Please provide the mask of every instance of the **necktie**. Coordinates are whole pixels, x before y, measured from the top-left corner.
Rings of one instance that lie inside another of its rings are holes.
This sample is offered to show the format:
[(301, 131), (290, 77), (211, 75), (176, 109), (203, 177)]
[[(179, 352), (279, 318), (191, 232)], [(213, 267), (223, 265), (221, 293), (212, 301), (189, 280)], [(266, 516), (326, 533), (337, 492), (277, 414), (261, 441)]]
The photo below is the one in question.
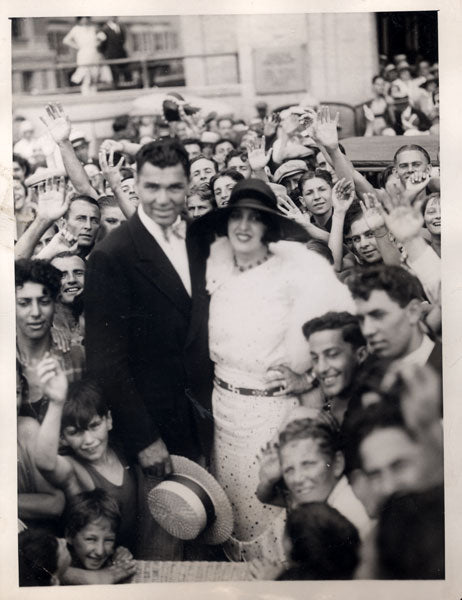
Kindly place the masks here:
[(169, 241), (171, 235), (173, 235), (180, 239), (186, 239), (186, 222), (182, 220), (178, 220), (170, 227), (163, 230), (164, 234), (166, 240)]

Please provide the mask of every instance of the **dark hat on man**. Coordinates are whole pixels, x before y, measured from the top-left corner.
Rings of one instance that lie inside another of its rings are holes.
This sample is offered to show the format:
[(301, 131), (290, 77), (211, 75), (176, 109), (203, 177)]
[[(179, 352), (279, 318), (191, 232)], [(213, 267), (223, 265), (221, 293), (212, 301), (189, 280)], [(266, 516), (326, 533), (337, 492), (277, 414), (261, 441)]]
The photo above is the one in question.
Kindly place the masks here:
[(286, 217), (279, 211), (277, 198), (272, 189), (263, 180), (251, 178), (239, 181), (232, 190), (228, 206), (213, 210), (194, 221), (189, 228), (192, 235), (200, 235), (212, 232), (220, 234), (226, 234), (226, 226), (231, 212), (237, 208), (246, 208), (256, 210), (270, 215), (279, 231), (279, 239), (306, 242), (310, 237), (305, 228), (294, 221)]

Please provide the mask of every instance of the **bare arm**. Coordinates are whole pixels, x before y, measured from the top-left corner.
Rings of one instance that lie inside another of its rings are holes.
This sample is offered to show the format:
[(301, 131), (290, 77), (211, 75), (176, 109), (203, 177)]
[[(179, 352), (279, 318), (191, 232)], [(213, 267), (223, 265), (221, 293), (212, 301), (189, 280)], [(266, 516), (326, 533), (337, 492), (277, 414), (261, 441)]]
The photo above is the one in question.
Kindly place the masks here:
[(49, 403), (46, 414), (38, 432), (36, 447), (36, 465), (49, 482), (61, 488), (65, 487), (71, 476), (73, 471), (72, 465), (69, 459), (58, 454), (60, 436), (62, 412), (66, 400), (68, 384), (67, 379), (57, 360), (48, 355), (37, 365), (37, 372), (45, 393), (49, 399)]
[(333, 214), (332, 221), (332, 226), (328, 244), (334, 259), (334, 267), (337, 272), (342, 270), (343, 256), (343, 233), (345, 216), (353, 201), (355, 196), (354, 186), (352, 181), (345, 181), (345, 179), (340, 179), (335, 185), (332, 191)]
[(21, 438), (31, 458), (26, 467), (31, 470), (30, 474), (35, 484), (35, 492), (26, 491), (18, 493), (18, 514), (21, 519), (35, 519), (59, 517), (64, 509), (65, 500), (63, 492), (50, 485), (43, 477), (38, 470), (34, 462), (35, 445), (40, 425), (35, 419), (19, 417), (18, 422), (18, 438)]
[(69, 138), (71, 130), (71, 123), (69, 118), (64, 111), (61, 105), (57, 103), (51, 103), (46, 106), (47, 118), (40, 118), (47, 128), (59, 148), (66, 171), (74, 186), (78, 193), (83, 195), (87, 195), (97, 200), (100, 194), (93, 188), (82, 164), (77, 157)]
[(343, 178), (349, 181), (354, 181), (358, 194), (366, 192), (371, 193), (374, 191), (373, 186), (361, 175), (355, 170), (351, 162), (340, 150), (339, 145), (337, 129), (338, 121), (338, 112), (333, 120), (328, 107), (321, 107), (314, 125), (312, 134), (313, 138), (320, 146), (324, 147), (328, 155), (336, 173), (339, 178)]

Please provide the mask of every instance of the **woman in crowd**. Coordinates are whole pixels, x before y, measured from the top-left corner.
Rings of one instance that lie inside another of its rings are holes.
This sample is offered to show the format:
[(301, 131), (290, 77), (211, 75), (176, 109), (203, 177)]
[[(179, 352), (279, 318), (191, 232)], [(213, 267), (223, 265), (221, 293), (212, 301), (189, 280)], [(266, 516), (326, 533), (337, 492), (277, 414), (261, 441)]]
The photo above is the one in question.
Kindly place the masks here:
[(267, 529), (281, 509), (262, 504), (255, 497), (258, 480), (258, 467), (256, 456), (261, 448), (274, 436), (287, 413), (298, 404), (298, 398), (287, 391), (290, 378), (302, 379), (309, 366), (309, 356), (301, 327), (306, 320), (324, 312), (327, 304), (334, 310), (345, 310), (352, 303), (345, 287), (337, 280), (331, 267), (326, 260), (304, 246), (308, 236), (305, 229), (278, 213), (276, 196), (262, 180), (250, 179), (239, 182), (233, 189), (228, 206), (208, 214), (197, 222), (197, 226), (215, 230), (220, 237), (212, 244), (207, 265), (207, 285), (211, 298), (209, 326), (210, 353), (215, 365), (215, 383), (213, 397), (215, 440), (212, 462), (214, 474), (223, 486), (233, 506), (235, 525), (233, 535), (224, 550), (233, 561), (265, 556), (264, 540)]
[(244, 179), (244, 176), (238, 171), (232, 168), (222, 170), (218, 173), (210, 180), (210, 184), (214, 197), (217, 206), (220, 208), (228, 204), (232, 190), (238, 182)]
[(75, 26), (68, 33), (63, 40), (63, 43), (77, 51), (76, 60), (78, 66), (72, 75), (71, 79), (72, 83), (81, 84), (81, 92), (86, 95), (97, 92), (97, 81), (104, 81), (109, 83), (113, 80), (108, 65), (101, 66), (102, 56), (98, 49), (99, 43), (97, 30), (96, 26), (92, 23), (90, 17), (77, 17)]

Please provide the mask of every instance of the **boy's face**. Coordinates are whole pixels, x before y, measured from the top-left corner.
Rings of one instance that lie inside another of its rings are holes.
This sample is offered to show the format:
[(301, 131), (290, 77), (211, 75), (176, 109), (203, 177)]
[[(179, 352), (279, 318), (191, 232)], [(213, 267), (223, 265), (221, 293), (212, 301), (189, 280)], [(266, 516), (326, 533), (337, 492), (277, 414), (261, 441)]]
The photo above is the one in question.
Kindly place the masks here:
[(342, 393), (351, 383), (356, 369), (358, 365), (358, 357), (352, 345), (344, 340), (341, 328), (334, 330), (325, 330), (312, 333), (309, 338), (310, 351), (314, 370), (324, 394), (328, 397), (335, 397)]
[(92, 570), (99, 570), (114, 553), (116, 540), (116, 535), (111, 522), (105, 517), (101, 517), (96, 520), (89, 523), (72, 538), (68, 538), (68, 543), (72, 546), (77, 557), (85, 569)]
[(62, 435), (64, 441), (76, 455), (86, 461), (94, 463), (99, 461), (105, 454), (107, 450), (109, 432), (112, 428), (112, 418), (109, 410), (106, 416), (94, 415), (85, 430), (79, 430), (77, 427), (69, 425), (64, 428)]
[(281, 447), (280, 454), (281, 469), (285, 483), (295, 503), (300, 504), (305, 502), (326, 501), (337, 480), (336, 471), (332, 462), (320, 449), (318, 441), (311, 438), (294, 440)]

